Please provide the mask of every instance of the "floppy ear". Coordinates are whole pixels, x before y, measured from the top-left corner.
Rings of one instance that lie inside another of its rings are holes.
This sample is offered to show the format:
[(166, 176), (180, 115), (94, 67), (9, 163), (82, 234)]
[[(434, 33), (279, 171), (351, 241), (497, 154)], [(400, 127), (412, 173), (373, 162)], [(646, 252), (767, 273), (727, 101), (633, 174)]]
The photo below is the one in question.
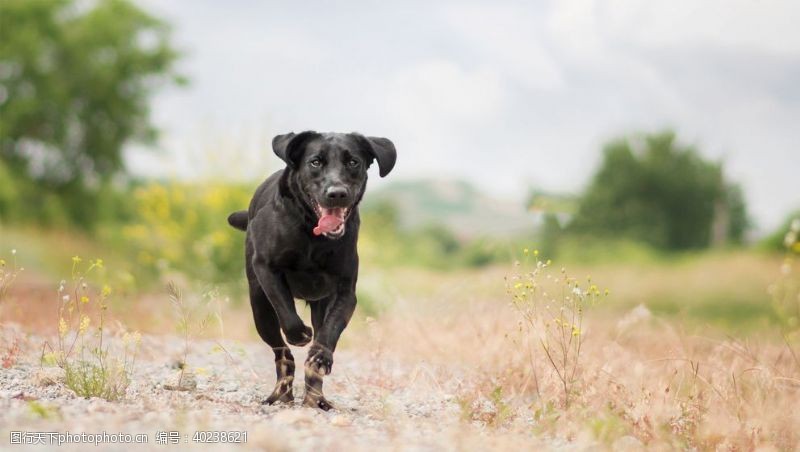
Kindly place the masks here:
[(380, 137), (365, 137), (355, 134), (364, 140), (362, 141), (366, 143), (367, 151), (378, 163), (379, 167), (379, 174), (382, 178), (388, 175), (395, 165), (396, 161), (396, 149), (393, 143), (389, 139)]
[(272, 141), (273, 152), (286, 163), (291, 169), (297, 169), (298, 160), (302, 155), (303, 144), (309, 139), (320, 135), (316, 132), (312, 131), (306, 131), (299, 134), (291, 133), (275, 136)]

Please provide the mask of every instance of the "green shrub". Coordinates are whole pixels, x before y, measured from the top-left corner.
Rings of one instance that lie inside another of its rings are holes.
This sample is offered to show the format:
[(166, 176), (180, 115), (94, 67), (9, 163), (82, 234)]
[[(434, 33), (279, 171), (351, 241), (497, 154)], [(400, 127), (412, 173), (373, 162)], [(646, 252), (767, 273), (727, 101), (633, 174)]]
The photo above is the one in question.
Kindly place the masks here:
[(740, 243), (748, 223), (743, 197), (740, 188), (725, 180), (721, 164), (704, 160), (695, 148), (678, 143), (672, 131), (614, 140), (605, 146), (603, 162), (579, 201), (577, 212), (570, 226), (572, 231), (602, 237), (612, 237), (644, 242), (659, 249), (676, 250), (704, 248), (715, 243)]
[(193, 280), (210, 284), (241, 283), (244, 272), (244, 234), (227, 225), (227, 217), (232, 211), (247, 209), (252, 193), (252, 187), (241, 185), (229, 185), (218, 183), (158, 183), (154, 182), (135, 189), (131, 197), (133, 211), (131, 220), (120, 228), (116, 227), (107, 229), (107, 238), (117, 246), (124, 248), (134, 258), (138, 268), (150, 277), (160, 278), (177, 271)]
[(789, 214), (779, 227), (775, 229), (772, 233), (765, 237), (760, 243), (761, 247), (769, 251), (785, 252), (787, 248), (787, 234), (791, 231), (792, 223), (800, 218), (800, 209)]

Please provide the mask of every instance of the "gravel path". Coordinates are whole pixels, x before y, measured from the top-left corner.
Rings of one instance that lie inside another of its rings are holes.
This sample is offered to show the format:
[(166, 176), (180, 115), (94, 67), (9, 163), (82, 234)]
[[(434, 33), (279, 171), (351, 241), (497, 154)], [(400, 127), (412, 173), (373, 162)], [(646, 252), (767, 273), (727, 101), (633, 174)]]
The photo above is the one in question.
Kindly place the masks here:
[[(261, 343), (224, 342), (224, 353), (214, 341), (193, 341), (187, 362), (194, 373), (196, 387), (188, 392), (165, 389), (176, 382), (184, 343), (175, 336), (144, 336), (130, 387), (124, 400), (115, 402), (77, 397), (63, 385), (63, 375), (57, 367), (41, 367), (38, 363), (41, 339), (29, 336), (18, 361), (11, 369), (0, 369), (0, 448), (15, 450), (29, 449), (42, 450), (42, 446), (10, 446), (11, 431), (103, 434), (101, 433), (146, 434), (148, 442), (140, 450), (166, 449), (180, 446), (157, 444), (158, 432), (179, 432), (181, 448), (207, 446), (198, 442), (194, 432), (212, 431), (247, 432), (246, 444), (213, 444), (211, 450), (323, 450), (327, 451), (380, 450), (450, 450), (529, 449), (537, 444), (530, 435), (513, 428), (501, 430), (462, 420), (462, 410), (455, 394), (460, 386), (459, 371), (446, 370), (427, 363), (402, 363), (384, 355), (377, 359), (369, 353), (337, 350), (332, 374), (325, 379), (325, 393), (338, 409), (327, 412), (300, 406), (303, 393), (302, 365), (306, 349), (292, 349), (299, 364), (294, 389), (295, 405), (266, 406), (259, 403), (271, 392), (275, 378), (271, 352)], [(61, 445), (57, 450), (87, 450), (84, 444)], [(105, 445), (100, 449), (131, 450), (131, 445)]]

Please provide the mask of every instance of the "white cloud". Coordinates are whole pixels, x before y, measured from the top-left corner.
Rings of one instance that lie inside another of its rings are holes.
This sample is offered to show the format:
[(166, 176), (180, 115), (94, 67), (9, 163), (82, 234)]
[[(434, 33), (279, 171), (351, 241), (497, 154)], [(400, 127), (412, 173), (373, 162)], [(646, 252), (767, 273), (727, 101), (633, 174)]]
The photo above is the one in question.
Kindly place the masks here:
[(617, 39), (648, 46), (663, 46), (687, 44), (695, 45), (700, 44), (769, 52), (785, 55), (796, 55), (800, 50), (800, 28), (797, 23), (800, 18), (800, 2), (792, 0), (704, 0), (650, 1), (644, 2), (636, 0), (607, 0), (602, 3), (601, 12), (605, 29)]
[(477, 54), (477, 64), (492, 67), (511, 81), (531, 90), (550, 90), (564, 87), (560, 68), (548, 49), (543, 44), (538, 26), (540, 19), (533, 9), (515, 5), (499, 3), (470, 4), (454, 3), (442, 10), (442, 19), (449, 29), (457, 33), (462, 42), (461, 44)]
[[(167, 132), (162, 144), (185, 175), (197, 170), (193, 163), (218, 147), (221, 154), (230, 146), (216, 137), (227, 137), (255, 156), (271, 158), (267, 138), (272, 134), (301, 129), (356, 131), (393, 138), (401, 155), (391, 179), (442, 174), (469, 178), (493, 193), (513, 194), (532, 184), (556, 190), (580, 190), (596, 164), (603, 141), (620, 133), (674, 126), (683, 140), (698, 143), (707, 157), (723, 158), (732, 175), (744, 182), (752, 210), (767, 228), (798, 203), (795, 177), (786, 163), (797, 151), (796, 124), (800, 123), (800, 28), (800, 1), (702, 0), (687, 1), (565, 0), (547, 2), (437, 3), (362, 2), (342, 8), (328, 5), (302, 6), (284, 2), (239, 2), (138, 0), (173, 21), (179, 43), (189, 51), (184, 66), (193, 83), (188, 89), (163, 92), (156, 101), (153, 118)], [(143, 173), (158, 165), (151, 159), (137, 159)]]
[(468, 71), (454, 62), (445, 60), (435, 60), (423, 62), (402, 70), (390, 79), (386, 96), (386, 107), (394, 118), (410, 126), (424, 126), (428, 124), (438, 124), (459, 123), (469, 125), (488, 119), (499, 113), (503, 102), (504, 92), (497, 73), (483, 69)]

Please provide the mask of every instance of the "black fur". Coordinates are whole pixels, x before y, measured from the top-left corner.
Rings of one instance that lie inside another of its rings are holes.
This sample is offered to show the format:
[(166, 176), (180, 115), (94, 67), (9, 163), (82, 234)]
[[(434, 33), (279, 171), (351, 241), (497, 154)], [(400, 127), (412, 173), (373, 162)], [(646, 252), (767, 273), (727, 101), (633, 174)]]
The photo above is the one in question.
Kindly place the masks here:
[[(272, 143), (275, 154), (286, 162), (286, 168), (271, 175), (255, 192), (248, 211), (233, 212), (228, 218), (229, 225), (246, 232), (245, 252), (247, 276), (256, 329), (262, 338), (275, 352), (278, 381), (275, 389), (265, 403), (292, 400), (291, 384), (295, 362), (285, 342), (301, 347), (314, 339), (306, 361), (306, 392), (303, 404), (328, 409), (332, 406), (322, 395), (322, 375), (330, 373), (333, 361), (333, 351), (356, 306), (355, 291), (358, 273), (358, 256), (356, 246), (360, 222), (358, 206), (366, 188), (367, 170), (373, 161), (378, 161), (380, 176), (388, 175), (396, 163), (396, 150), (391, 141), (385, 138), (365, 137), (359, 134), (319, 133), (309, 131), (276, 136)], [(317, 207), (350, 209), (342, 233), (315, 236), (312, 232), (318, 221)], [(313, 330), (304, 324), (296, 311), (294, 298), (306, 300), (310, 304)]]
[(238, 211), (233, 213), (228, 216), (228, 223), (233, 227), (242, 231), (246, 231), (247, 227), (248, 219), (248, 212), (243, 210), (244, 211)]

